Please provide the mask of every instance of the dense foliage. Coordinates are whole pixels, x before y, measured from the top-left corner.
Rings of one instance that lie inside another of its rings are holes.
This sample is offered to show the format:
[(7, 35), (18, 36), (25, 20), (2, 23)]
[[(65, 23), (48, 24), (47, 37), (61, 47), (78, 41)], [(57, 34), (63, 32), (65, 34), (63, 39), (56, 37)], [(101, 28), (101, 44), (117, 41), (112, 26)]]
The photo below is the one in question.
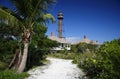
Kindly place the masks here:
[(47, 27), (43, 26), (36, 25), (33, 29), (35, 33), (34, 32), (32, 40), (30, 44), (28, 58), (27, 67), (26, 68), (28, 69), (34, 66), (37, 66), (43, 63), (40, 61), (45, 60), (47, 52), (48, 54), (50, 50), (53, 46), (59, 45), (57, 44), (58, 43), (47, 38), (47, 36), (45, 34), (47, 30)]
[[(44, 59), (45, 59), (46, 56), (44, 55), (49, 52), (50, 49), (54, 46), (58, 45), (57, 42), (51, 40), (47, 38), (47, 36), (45, 34), (47, 30), (47, 27), (44, 26), (40, 26), (36, 24), (36, 25), (33, 29), (35, 33), (32, 35), (33, 37), (31, 42), (29, 46), (30, 46), (29, 50), (28, 59), (27, 66), (26, 68), (28, 69), (36, 65), (40, 65), (41, 64), (40, 61)], [(1, 29), (0, 34), (0, 43), (1, 41), (0, 46), (0, 70), (4, 70), (4, 69), (8, 68), (9, 65), (13, 58), (17, 47), (18, 47), (19, 43), (20, 42), (16, 39), (20, 39), (16, 37), (19, 37), (16, 35), (20, 33), (17, 32), (19, 32), (17, 28), (15, 32), (13, 29), (9, 26), (6, 26), (1, 23), (0, 28), (1, 28), (0, 31)], [(10, 30), (9, 30), (10, 28), (12, 29)], [(14, 34), (14, 38), (13, 36)]]
[(80, 44), (72, 45), (71, 50), (71, 52), (78, 53), (93, 52), (94, 52), (98, 46), (99, 45), (93, 44), (82, 43), (78, 43)]
[(4, 24), (5, 23), (0, 23), (0, 71), (5, 69), (8, 68), (9, 65), (11, 61), (14, 56), (15, 50), (17, 48), (18, 44), (17, 39), (14, 39), (13, 35), (16, 36), (17, 36), (19, 31), (17, 30), (20, 28), (15, 28), (17, 29), (13, 31), (13, 28), (9, 26)]
[(96, 53), (96, 56), (92, 58), (86, 58), (85, 62), (84, 60), (84, 65), (81, 67), (86, 71), (86, 75), (93, 79), (119, 79), (120, 77), (120, 60), (119, 62), (120, 58), (120, 39), (116, 39), (118, 40), (114, 40), (110, 42), (107, 42), (102, 45), (101, 46)]
[[(29, 46), (31, 42), (34, 37), (33, 38), (34, 33), (39, 33), (34, 30), (33, 30), (38, 24), (41, 29), (40, 25), (41, 26), (46, 26), (47, 22), (48, 24), (49, 19), (53, 22), (55, 21), (54, 17), (49, 13), (48, 14), (48, 10), (51, 4), (52, 5), (55, 1), (53, 0), (10, 0), (10, 1), (12, 5), (11, 7), (14, 7), (14, 9), (9, 9), (9, 7), (7, 7), (0, 5), (0, 23), (3, 23), (7, 25), (8, 26), (10, 26), (10, 28), (5, 28), (7, 29), (6, 33), (5, 30), (3, 34), (9, 33), (12, 34), (8, 31), (11, 30), (11, 28), (14, 34), (10, 35), (10, 37), (14, 37), (15, 39), (20, 38), (18, 39), (19, 41), (19, 48), (16, 49), (19, 51), (16, 51), (14, 59), (11, 64), (10, 67), (10, 68), (14, 68), (18, 73), (22, 73), (25, 69), (27, 61), (28, 53)], [(4, 36), (9, 37), (8, 35), (4, 35)], [(38, 28), (37, 26), (36, 30)], [(15, 34), (14, 32), (15, 30)], [(17, 37), (16, 35), (17, 33)]]

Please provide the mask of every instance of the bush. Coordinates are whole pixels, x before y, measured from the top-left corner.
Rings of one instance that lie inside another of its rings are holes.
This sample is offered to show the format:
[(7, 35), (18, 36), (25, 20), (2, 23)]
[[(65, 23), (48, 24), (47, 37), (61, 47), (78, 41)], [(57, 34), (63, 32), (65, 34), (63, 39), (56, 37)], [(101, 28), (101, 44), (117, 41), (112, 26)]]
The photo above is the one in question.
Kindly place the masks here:
[(7, 68), (10, 63), (12, 60), (14, 56), (15, 50), (17, 47), (17, 42), (13, 40), (12, 40), (9, 38), (10, 39), (6, 38), (6, 39), (1, 37), (0, 35), (0, 71), (1, 71)]
[(13, 71), (9, 70), (4, 71), (0, 72), (0, 79), (23, 79), (29, 76), (29, 74), (25, 72), (21, 74), (18, 74)]
[(91, 52), (95, 52), (96, 48), (97, 50), (98, 45), (92, 44), (82, 43), (80, 43), (76, 45), (72, 45), (71, 47), (71, 51), (75, 53), (80, 53)]
[(98, 50), (96, 53), (96, 56), (93, 58), (89, 58), (84, 61), (84, 65), (81, 67), (86, 71), (86, 75), (90, 77), (92, 79), (120, 79), (120, 60), (119, 62), (120, 58), (120, 39), (116, 39), (118, 40), (112, 40), (114, 41), (104, 43)]
[(0, 61), (0, 71), (2, 71), (6, 69), (8, 65), (5, 63)]
[(86, 57), (88, 59), (89, 58), (93, 58), (95, 55), (95, 53), (87, 52), (85, 53), (78, 53), (74, 54), (76, 55), (73, 60), (73, 63), (75, 63), (79, 64), (79, 68), (81, 64), (82, 65), (84, 63), (82, 62), (86, 60)]

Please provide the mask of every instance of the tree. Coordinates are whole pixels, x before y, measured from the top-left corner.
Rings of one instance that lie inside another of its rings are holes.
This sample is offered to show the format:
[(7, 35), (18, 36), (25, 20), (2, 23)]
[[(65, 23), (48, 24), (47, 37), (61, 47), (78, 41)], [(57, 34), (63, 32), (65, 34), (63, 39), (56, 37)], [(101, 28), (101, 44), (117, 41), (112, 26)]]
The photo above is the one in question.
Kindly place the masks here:
[(33, 29), (34, 33), (35, 32), (33, 36), (32, 35), (32, 40), (30, 44), (29, 49), (28, 59), (26, 67), (27, 67), (26, 70), (32, 68), (33, 66), (37, 66), (43, 64), (41, 61), (41, 60), (45, 60), (46, 56), (46, 54), (48, 54), (51, 50), (51, 48), (57, 45), (58, 47), (58, 43), (55, 41), (53, 41), (47, 38), (48, 37), (44, 34), (47, 32), (47, 27), (43, 26), (40, 27), (40, 26), (36, 24), (36, 25)]
[(23, 46), (23, 50), (22, 48), (20, 45), (20, 50), (22, 49), (23, 53), (22, 58), (19, 64), (20, 64), (17, 69), (17, 72), (20, 73), (24, 71), (26, 64), (27, 60), (28, 50), (29, 44), (32, 38), (33, 33), (34, 35), (33, 28), (35, 25), (35, 23), (37, 23), (41, 26), (42, 25), (46, 25), (46, 21), (47, 23), (48, 19), (52, 19), (52, 21), (54, 21), (54, 17), (50, 14), (47, 14), (48, 7), (51, 6), (49, 5), (55, 2), (52, 0), (10, 0), (13, 4), (15, 8), (15, 10), (11, 10), (8, 8), (2, 7), (1, 5), (0, 10), (0, 15), (1, 21), (12, 27), (18, 27), (22, 28), (20, 30), (20, 34), (19, 39), (21, 44), (22, 42)]
[(1, 67), (0, 65), (0, 70), (2, 70), (6, 69), (9, 65), (10, 62), (14, 56), (14, 54), (15, 50), (18, 45), (18, 43), (16, 39), (15, 40), (13, 36), (15, 36), (16, 37), (19, 31), (17, 30), (19, 29), (21, 28), (19, 28), (15, 30), (13, 30), (13, 28), (3, 23), (0, 23), (0, 60), (1, 64), (0, 62)]

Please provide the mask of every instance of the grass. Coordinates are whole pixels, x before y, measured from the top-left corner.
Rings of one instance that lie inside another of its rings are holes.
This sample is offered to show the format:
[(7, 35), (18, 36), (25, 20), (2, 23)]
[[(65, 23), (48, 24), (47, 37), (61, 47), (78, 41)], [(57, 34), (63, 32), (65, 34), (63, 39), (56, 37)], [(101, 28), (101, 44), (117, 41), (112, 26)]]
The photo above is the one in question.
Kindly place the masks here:
[(1, 71), (0, 74), (0, 79), (23, 79), (29, 76), (29, 74), (25, 72), (24, 72), (21, 74), (19, 74), (11, 70), (4, 70), (6, 71)]
[(49, 54), (48, 57), (52, 57), (65, 59), (74, 59), (75, 55), (75, 53), (69, 53), (65, 54), (61, 53), (55, 53), (53, 54)]

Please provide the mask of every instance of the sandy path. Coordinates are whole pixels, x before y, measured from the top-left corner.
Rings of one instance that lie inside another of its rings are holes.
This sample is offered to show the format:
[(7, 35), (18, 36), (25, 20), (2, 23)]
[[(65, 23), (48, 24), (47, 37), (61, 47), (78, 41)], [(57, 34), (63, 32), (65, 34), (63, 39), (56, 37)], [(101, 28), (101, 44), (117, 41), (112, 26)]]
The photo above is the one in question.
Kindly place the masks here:
[(31, 75), (29, 78), (26, 79), (79, 79), (84, 75), (82, 71), (78, 68), (76, 64), (72, 64), (71, 62), (73, 61), (71, 60), (58, 59), (54, 58), (48, 58), (46, 59), (50, 60), (50, 64), (46, 66), (39, 67), (29, 71), (28, 73)]

